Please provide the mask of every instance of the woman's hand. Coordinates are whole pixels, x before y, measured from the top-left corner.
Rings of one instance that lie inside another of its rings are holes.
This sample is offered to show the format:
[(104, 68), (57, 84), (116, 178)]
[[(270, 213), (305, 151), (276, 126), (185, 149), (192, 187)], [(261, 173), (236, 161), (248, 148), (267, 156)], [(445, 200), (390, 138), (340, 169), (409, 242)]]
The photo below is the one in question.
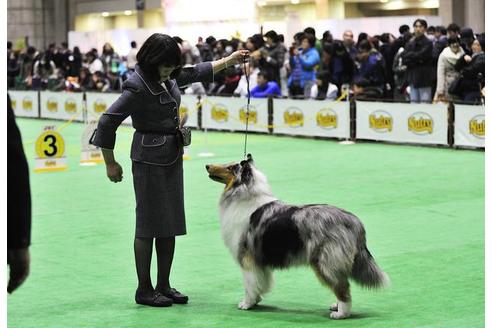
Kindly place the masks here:
[(108, 178), (113, 182), (118, 183), (116, 182), (121, 182), (123, 178), (123, 172), (122, 168), (119, 163), (115, 161), (115, 162), (108, 164), (106, 164), (106, 169)]
[(237, 64), (241, 64), (249, 58), (249, 54), (250, 54), (249, 50), (239, 50), (234, 52), (229, 56), (227, 58), (227, 66), (231, 66)]

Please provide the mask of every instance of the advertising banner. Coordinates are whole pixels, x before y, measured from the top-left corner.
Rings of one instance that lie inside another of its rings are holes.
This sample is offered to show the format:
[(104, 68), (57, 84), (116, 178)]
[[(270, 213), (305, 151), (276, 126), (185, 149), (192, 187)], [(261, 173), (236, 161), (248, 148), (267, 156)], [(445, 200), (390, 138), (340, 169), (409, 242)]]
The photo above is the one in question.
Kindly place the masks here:
[(274, 134), (282, 134), (312, 136), (332, 137), (339, 138), (349, 138), (350, 134), (350, 111), (348, 102), (327, 101), (305, 100), (279, 99), (274, 99), (273, 106), (273, 130)]
[[(202, 101), (202, 128), (227, 130), (238, 131), (245, 131), (246, 127), (247, 99), (243, 98), (219, 97), (205, 97)], [(251, 99), (249, 111), (248, 131), (268, 132), (268, 99)]]
[(447, 133), (448, 129), (447, 114), (447, 105), (443, 104), (418, 104), (396, 103), (368, 102), (357, 101), (356, 108), (357, 121), (356, 128), (356, 138), (384, 141), (416, 143), (425, 144), (436, 144), (447, 145)]
[(13, 110), (16, 116), (21, 117), (31, 117), (38, 118), (39, 114), (38, 91), (24, 91), (8, 90), (8, 94), (10, 95), (11, 102)]
[(66, 120), (83, 121), (83, 112), (85, 104), (83, 100), (83, 93), (60, 92), (42, 91), (40, 93), (40, 118), (46, 118)]
[(455, 127), (454, 144), (457, 146), (485, 147), (485, 115), (484, 106), (464, 105), (459, 105), (455, 104)]
[[(94, 120), (98, 120), (101, 115), (118, 99), (121, 94), (119, 93), (104, 93), (86, 92), (87, 114), (87, 118), (89, 121)], [(131, 117), (129, 116), (124, 120), (122, 124), (131, 125)]]

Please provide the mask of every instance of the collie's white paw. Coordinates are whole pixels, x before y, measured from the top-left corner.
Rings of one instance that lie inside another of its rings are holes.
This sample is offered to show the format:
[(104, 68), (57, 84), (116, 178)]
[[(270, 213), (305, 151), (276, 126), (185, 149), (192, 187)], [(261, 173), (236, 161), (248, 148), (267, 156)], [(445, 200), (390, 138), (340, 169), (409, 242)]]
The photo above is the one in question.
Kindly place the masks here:
[(338, 303), (336, 302), (334, 303), (330, 306), (330, 311), (336, 311), (334, 312), (338, 311)]
[(256, 304), (251, 302), (245, 301), (247, 300), (242, 300), (238, 305), (238, 309), (244, 310), (248, 310), (255, 306)]
[(333, 319), (337, 319), (335, 320), (341, 319), (345, 319), (349, 317), (350, 315), (350, 313), (338, 312), (338, 311), (336, 312), (331, 312), (330, 314), (330, 318)]
[[(330, 317), (333, 319), (344, 319), (349, 317), (350, 315), (352, 305), (351, 302), (346, 302), (338, 301), (337, 303), (333, 304), (330, 308), (333, 312), (330, 313)], [(332, 310), (334, 306), (336, 306), (336, 310)]]

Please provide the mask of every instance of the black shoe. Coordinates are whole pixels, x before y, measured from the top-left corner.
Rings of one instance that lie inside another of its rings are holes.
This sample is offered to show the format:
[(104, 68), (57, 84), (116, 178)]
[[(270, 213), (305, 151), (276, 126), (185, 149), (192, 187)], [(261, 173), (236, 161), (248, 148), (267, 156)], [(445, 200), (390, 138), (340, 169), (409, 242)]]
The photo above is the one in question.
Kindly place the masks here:
[(180, 292), (173, 288), (168, 289), (170, 290), (160, 292), (166, 297), (172, 299), (173, 302), (177, 304), (187, 304), (189, 299), (188, 296), (181, 294)]
[(142, 292), (137, 290), (135, 296), (135, 302), (138, 304), (151, 306), (156, 307), (167, 307), (172, 305), (173, 304), (173, 300), (172, 299), (165, 296), (161, 293), (157, 291), (152, 291)]

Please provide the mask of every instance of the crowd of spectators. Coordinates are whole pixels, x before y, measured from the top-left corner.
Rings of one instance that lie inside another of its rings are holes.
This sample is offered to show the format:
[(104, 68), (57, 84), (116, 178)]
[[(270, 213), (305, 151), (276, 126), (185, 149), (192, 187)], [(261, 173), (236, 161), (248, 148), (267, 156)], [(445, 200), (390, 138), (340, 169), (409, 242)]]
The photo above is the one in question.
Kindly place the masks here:
[[(249, 83), (252, 97), (285, 97), (311, 99), (336, 99), (349, 93), (360, 99), (381, 99), (412, 102), (457, 101), (478, 102), (482, 100), (485, 81), (485, 34), (474, 34), (470, 28), (461, 28), (454, 23), (447, 26), (428, 26), (425, 20), (417, 19), (412, 26), (402, 25), (399, 29), (399, 37), (389, 33), (371, 36), (366, 33), (360, 33), (355, 41), (352, 31), (346, 30), (338, 40), (328, 31), (324, 32), (321, 39), (317, 38), (315, 29), (309, 27), (295, 34), (293, 41), (286, 44), (283, 36), (272, 30), (265, 33), (252, 35), (245, 40), (233, 39), (198, 38), (196, 45), (174, 36), (181, 49), (183, 66), (220, 59), (239, 49), (248, 49), (251, 57), (246, 64), (229, 67), (216, 75), (214, 83), (195, 83), (183, 89), (183, 93), (247, 96)], [(52, 43), (44, 52), (30, 46), (25, 49), (12, 49), (12, 42), (7, 43), (8, 88), (16, 89), (116, 92), (120, 91), (123, 82), (135, 69), (138, 46), (132, 41), (130, 52), (124, 56), (117, 54), (108, 42), (104, 45), (100, 54), (96, 48), (84, 54), (76, 47), (70, 50), (65, 42), (59, 47)]]

